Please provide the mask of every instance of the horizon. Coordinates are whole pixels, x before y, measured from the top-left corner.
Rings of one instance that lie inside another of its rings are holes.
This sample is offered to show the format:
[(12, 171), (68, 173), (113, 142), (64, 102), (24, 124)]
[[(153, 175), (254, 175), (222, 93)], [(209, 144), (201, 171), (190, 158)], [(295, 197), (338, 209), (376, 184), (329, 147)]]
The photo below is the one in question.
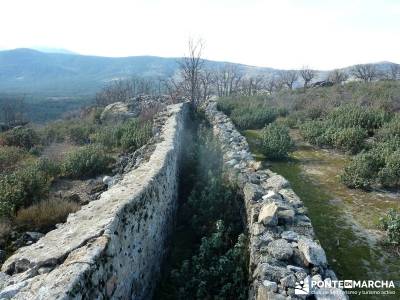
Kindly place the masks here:
[[(171, 56), (171, 57), (155, 55), (138, 55), (116, 56), (109, 56), (99, 55), (83, 54), (72, 51), (68, 49), (49, 47), (28, 47), (14, 48), (8, 49), (0, 48), (0, 52), (3, 51), (11, 51), (24, 49), (31, 50), (47, 54), (75, 55), (82, 56), (97, 57), (110, 58), (114, 58), (118, 59), (118, 58), (141, 57), (154, 57), (168, 59), (179, 59), (184, 56), (179, 57), (175, 57)], [(243, 66), (259, 68), (266, 68), (278, 70), (299, 70), (302, 68), (297, 68), (288, 69), (265, 66), (251, 65), (239, 62), (225, 61), (219, 61), (206, 58), (202, 58), (205, 60), (215, 62), (221, 62), (225, 63), (243, 65)], [(394, 64), (400, 64), (394, 61), (384, 60), (381, 61), (369, 62), (359, 63), (362, 64), (381, 64), (385, 63)], [(316, 71), (324, 72), (328, 72), (337, 69), (344, 69), (352, 67), (357, 64), (353, 64), (339, 68), (329, 69), (313, 69)], [(47, 50), (41, 50), (45, 48)]]
[[(0, 20), (1, 48), (31, 48), (40, 45), (68, 50), (84, 55), (115, 57), (139, 56), (181, 57), (185, 54), (188, 37), (201, 37), (205, 42), (204, 58), (217, 61), (226, 61), (254, 66), (282, 69), (298, 69), (304, 66), (320, 70), (328, 70), (362, 63), (386, 61), (400, 63), (400, 2), (393, 0), (378, 1), (374, 0), (359, 1), (361, 0), (326, 2), (308, 0), (300, 2), (292, 0), (274, 1), (251, 0), (247, 2), (222, 0), (218, 1), (193, 1), (173, 0), (166, 3), (160, 0), (112, 1), (62, 1), (39, 0), (34, 2), (23, 0), (5, 0), (0, 3), (0, 9), (8, 12)], [(192, 14), (192, 6), (198, 10)]]

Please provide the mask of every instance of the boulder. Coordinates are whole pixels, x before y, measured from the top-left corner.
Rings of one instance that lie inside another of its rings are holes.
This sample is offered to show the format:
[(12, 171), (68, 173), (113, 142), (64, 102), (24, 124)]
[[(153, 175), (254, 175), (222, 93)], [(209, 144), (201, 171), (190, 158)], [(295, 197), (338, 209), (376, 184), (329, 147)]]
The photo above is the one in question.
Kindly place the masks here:
[(258, 218), (258, 222), (262, 222), (265, 225), (273, 225), (271, 226), (277, 225), (278, 220), (277, 218), (278, 206), (274, 203), (268, 203), (270, 204), (263, 205), (260, 211)]
[(121, 102), (116, 102), (111, 104), (110, 104), (105, 107), (100, 117), (101, 121), (106, 122), (121, 122), (129, 118), (130, 118), (138, 116), (128, 110), (130, 109), (129, 108), (127, 103)]
[(277, 259), (282, 260), (288, 260), (293, 254), (293, 250), (291, 246), (286, 240), (282, 239), (271, 241), (268, 246), (268, 251), (271, 256)]
[(249, 201), (257, 201), (262, 198), (263, 192), (262, 188), (258, 185), (250, 183), (246, 183), (243, 189), (244, 197), (244, 198), (246, 202)]
[(327, 265), (327, 261), (325, 253), (321, 246), (312, 240), (307, 238), (300, 238), (298, 242), (298, 248), (301, 253), (304, 257), (307, 263), (310, 264), (317, 266), (325, 266)]

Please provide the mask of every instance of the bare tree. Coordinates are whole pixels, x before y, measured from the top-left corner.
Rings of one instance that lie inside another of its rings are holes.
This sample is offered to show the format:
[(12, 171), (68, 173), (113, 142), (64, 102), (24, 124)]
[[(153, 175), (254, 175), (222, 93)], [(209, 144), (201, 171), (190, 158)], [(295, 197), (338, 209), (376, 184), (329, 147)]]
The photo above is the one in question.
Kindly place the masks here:
[(352, 75), (358, 79), (362, 80), (365, 82), (370, 82), (378, 78), (379, 74), (377, 69), (375, 65), (371, 64), (360, 64), (354, 66), (351, 71)]
[(400, 77), (400, 65), (398, 64), (392, 64), (390, 67), (389, 74), (390, 78), (388, 79), (393, 80), (398, 80)]
[(191, 102), (194, 107), (196, 107), (201, 99), (200, 84), (201, 86), (201, 73), (204, 63), (202, 56), (201, 58), (204, 45), (203, 41), (199, 39), (200, 40), (195, 41), (191, 38), (188, 43), (188, 53), (179, 63), (181, 75), (184, 81), (184, 87), (185, 91)]
[(316, 75), (316, 73), (315, 71), (308, 68), (309, 67), (304, 67), (300, 70), (300, 74), (304, 82), (304, 89), (307, 89), (309, 84)]
[(243, 78), (243, 74), (237, 65), (231, 64), (225, 64), (224, 66), (215, 72), (213, 81), (214, 81), (215, 88), (218, 96), (220, 97), (233, 95), (238, 93)]
[(272, 76), (270, 77), (269, 78), (265, 80), (264, 86), (266, 90), (267, 90), (269, 94), (272, 94), (273, 92), (277, 87), (277, 80), (273, 77)]
[(265, 81), (265, 77), (262, 75), (257, 75), (255, 76), (248, 76), (242, 79), (241, 81), (240, 88), (241, 92), (245, 95), (250, 96), (254, 95), (261, 91), (261, 90), (264, 86)]
[(335, 84), (341, 84), (347, 80), (349, 76), (345, 71), (337, 69), (335, 69), (328, 74), (327, 80)]
[(213, 72), (209, 69), (203, 68), (205, 69), (201, 70), (200, 77), (200, 93), (201, 99), (206, 100), (210, 99), (210, 98), (212, 94), (213, 80), (213, 76), (214, 76)]
[(282, 84), (287, 86), (291, 91), (293, 88), (294, 83), (298, 80), (298, 72), (294, 70), (289, 70), (287, 71), (281, 71), (279, 75), (279, 79)]

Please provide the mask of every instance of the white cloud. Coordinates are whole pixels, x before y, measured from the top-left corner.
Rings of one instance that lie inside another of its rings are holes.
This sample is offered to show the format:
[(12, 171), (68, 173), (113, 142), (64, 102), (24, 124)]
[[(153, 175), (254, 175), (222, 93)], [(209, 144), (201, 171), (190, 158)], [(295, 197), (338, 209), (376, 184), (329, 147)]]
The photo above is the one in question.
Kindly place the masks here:
[(27, 47), (35, 45), (63, 48), (82, 53), (111, 56), (143, 55), (180, 56), (185, 52), (186, 42), (189, 36), (201, 36), (206, 42), (205, 54), (208, 58), (281, 68), (292, 68), (304, 65), (325, 69), (372, 61), (389, 60), (400, 62), (400, 5), (393, 0), (380, 1), (374, 0), (356, 1), (279, 0), (275, 1), (250, 0), (246, 1), (226, 0), (185, 1), (181, 0), (137, 0), (133, 1), (117, 0), (110, 1), (92, 0), (81, 1), (75, 0), (1, 0), (0, 5), (0, 34), (3, 47)]

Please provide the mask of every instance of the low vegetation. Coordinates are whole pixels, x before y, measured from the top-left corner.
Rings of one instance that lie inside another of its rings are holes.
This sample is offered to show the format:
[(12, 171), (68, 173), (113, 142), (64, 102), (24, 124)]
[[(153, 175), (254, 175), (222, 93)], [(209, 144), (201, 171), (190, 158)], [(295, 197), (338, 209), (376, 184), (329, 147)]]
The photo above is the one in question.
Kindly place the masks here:
[(276, 159), (278, 160), (287, 158), (289, 153), (294, 150), (295, 145), (289, 134), (289, 128), (285, 126), (280, 124), (273, 123), (268, 125), (262, 130), (261, 139), (261, 149), (266, 157), (270, 159)]
[(399, 246), (400, 244), (400, 212), (393, 209), (390, 209), (384, 217), (380, 219), (380, 223), (382, 227), (386, 232), (387, 234), (388, 242), (397, 246)]
[[(75, 180), (86, 179), (111, 172), (115, 158), (119, 153), (133, 151), (144, 145), (152, 136), (152, 119), (145, 120), (135, 119), (110, 123), (102, 123), (99, 118), (101, 110), (94, 108), (85, 111), (85, 115), (74, 118), (61, 120), (42, 126), (19, 126), (0, 134), (0, 222), (11, 226), (17, 230), (50, 230), (57, 223), (65, 221), (69, 213), (77, 211), (81, 204), (60, 198), (50, 197), (51, 185), (58, 180)], [(45, 151), (53, 146), (55, 146), (56, 151), (66, 153), (57, 153), (57, 159)], [(5, 232), (0, 235), (8, 234)]]
[(243, 232), (243, 221), (241, 217), (241, 202), (236, 193), (234, 188), (224, 182), (222, 170), (222, 155), (219, 146), (210, 133), (210, 129), (199, 129), (199, 139), (194, 138), (194, 143), (187, 143), (191, 148), (186, 153), (184, 172), (188, 172), (183, 175), (181, 207), (179, 208), (177, 229), (172, 246), (172, 250), (160, 286), (157, 290), (155, 299), (247, 299), (247, 272), (248, 266), (247, 239)]
[[(342, 182), (352, 188), (370, 189), (380, 187), (395, 189), (400, 187), (399, 175), (400, 171), (399, 153), (400, 139), (400, 97), (400, 83), (396, 81), (380, 81), (376, 82), (353, 82), (320, 88), (289, 90), (282, 90), (272, 94), (253, 96), (236, 96), (221, 98), (218, 103), (218, 108), (231, 116), (234, 123), (240, 130), (262, 128), (273, 122), (294, 129), (299, 129), (301, 136), (312, 145), (336, 150), (350, 155), (350, 161), (343, 171), (341, 178)], [(273, 138), (279, 134), (270, 129), (269, 133), (263, 135), (264, 153), (271, 159), (276, 159), (272, 153), (283, 158), (287, 155), (288, 151), (279, 152), (278, 140), (284, 148), (290, 149), (290, 142), (284, 133), (280, 139)], [(273, 117), (261, 119), (257, 118), (262, 107), (273, 113)], [(264, 143), (267, 138), (270, 143)]]

